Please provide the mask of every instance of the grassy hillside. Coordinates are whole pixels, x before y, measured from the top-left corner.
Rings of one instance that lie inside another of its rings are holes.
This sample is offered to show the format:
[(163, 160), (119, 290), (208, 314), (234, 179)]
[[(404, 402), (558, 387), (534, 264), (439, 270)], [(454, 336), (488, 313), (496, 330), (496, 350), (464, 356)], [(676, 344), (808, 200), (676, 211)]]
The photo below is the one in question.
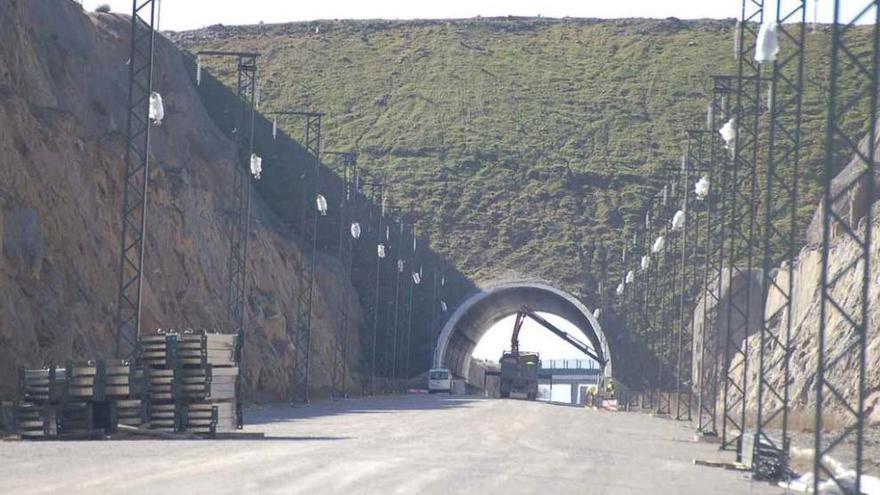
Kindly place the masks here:
[[(663, 168), (677, 164), (685, 147), (684, 130), (703, 125), (712, 74), (733, 73), (733, 21), (534, 19), (509, 18), (444, 21), (333, 21), (240, 27), (218, 26), (172, 36), (187, 48), (259, 50), (263, 86), (261, 111), (307, 107), (324, 112), (325, 150), (361, 150), (360, 165), (373, 176), (385, 175), (390, 183), (393, 202), (418, 213), (432, 236), (433, 248), (446, 255), (461, 271), (479, 281), (512, 272), (560, 281), (567, 289), (582, 292), (592, 242), (616, 244), (663, 179)], [(804, 108), (804, 197), (801, 215), (806, 223), (817, 197), (824, 121), (821, 111), (827, 78), (827, 29), (808, 34), (807, 97)], [(206, 60), (208, 69), (231, 82), (232, 69)], [(299, 122), (280, 122), (292, 136), (300, 136)], [(858, 116), (851, 123), (855, 130), (866, 124)], [(856, 49), (870, 48), (866, 36)]]

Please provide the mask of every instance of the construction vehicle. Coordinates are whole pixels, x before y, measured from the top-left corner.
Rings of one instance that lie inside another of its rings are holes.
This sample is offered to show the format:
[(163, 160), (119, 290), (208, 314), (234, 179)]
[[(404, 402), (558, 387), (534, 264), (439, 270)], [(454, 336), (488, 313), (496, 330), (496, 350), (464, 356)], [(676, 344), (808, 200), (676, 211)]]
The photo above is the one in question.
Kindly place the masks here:
[(537, 397), (538, 385), (538, 372), (540, 365), (539, 355), (536, 353), (515, 351), (504, 352), (500, 360), (501, 371), (500, 376), (500, 398), (520, 398), (534, 401)]
[[(511, 350), (502, 354), (501, 361), (500, 394), (502, 398), (517, 397), (533, 400), (537, 399), (538, 383), (538, 372), (541, 366), (538, 354), (531, 352), (522, 352), (519, 348), (519, 336), (523, 323), (527, 317), (538, 323), (555, 335), (596, 361), (604, 367), (605, 362), (590, 346), (564, 331), (558, 328), (524, 304), (517, 314), (511, 338)], [(600, 382), (598, 389), (602, 389)]]

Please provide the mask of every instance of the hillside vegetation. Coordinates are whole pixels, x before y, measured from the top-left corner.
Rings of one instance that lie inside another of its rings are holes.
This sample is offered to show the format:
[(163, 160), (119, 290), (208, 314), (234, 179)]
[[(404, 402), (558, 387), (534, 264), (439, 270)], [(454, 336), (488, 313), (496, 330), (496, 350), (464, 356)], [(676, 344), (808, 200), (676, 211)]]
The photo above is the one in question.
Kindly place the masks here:
[[(496, 278), (510, 272), (549, 279), (589, 298), (589, 277), (593, 242), (614, 246), (638, 219), (648, 197), (656, 192), (668, 167), (677, 166), (685, 147), (684, 130), (704, 125), (711, 74), (734, 74), (733, 41), (734, 21), (539, 19), (506, 18), (441, 21), (331, 21), (238, 27), (216, 26), (170, 36), (192, 51), (205, 48), (261, 51), (262, 111), (307, 107), (327, 113), (324, 122), (325, 150), (360, 150), (360, 165), (373, 177), (384, 175), (391, 186), (391, 201), (419, 214), (422, 227), (431, 233), (433, 247), (475, 280)], [(808, 33), (801, 217), (805, 225), (818, 198), (827, 78), (828, 30), (822, 26)], [(233, 68), (205, 60), (206, 67), (231, 84)], [(870, 50), (869, 37), (855, 33), (855, 50)], [(301, 135), (300, 122), (279, 122), (293, 137)], [(867, 124), (857, 116), (848, 124), (855, 130)]]

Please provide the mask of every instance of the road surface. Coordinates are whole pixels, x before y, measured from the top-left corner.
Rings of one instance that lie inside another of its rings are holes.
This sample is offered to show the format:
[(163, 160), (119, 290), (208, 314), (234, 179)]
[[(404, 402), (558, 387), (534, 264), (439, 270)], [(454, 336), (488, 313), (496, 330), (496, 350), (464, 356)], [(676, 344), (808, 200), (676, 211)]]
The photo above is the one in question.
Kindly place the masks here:
[(323, 402), (295, 409), (279, 406), (249, 413), (247, 431), (264, 431), (265, 440), (52, 442), (0, 442), (0, 494), (99, 493), (150, 494), (298, 494), (533, 494), (777, 494), (783, 491), (766, 484), (748, 481), (742, 473), (692, 465), (693, 458), (731, 460), (733, 453), (719, 453), (715, 445), (693, 443), (689, 425), (636, 413), (609, 413), (535, 402), (430, 396), (401, 396)]

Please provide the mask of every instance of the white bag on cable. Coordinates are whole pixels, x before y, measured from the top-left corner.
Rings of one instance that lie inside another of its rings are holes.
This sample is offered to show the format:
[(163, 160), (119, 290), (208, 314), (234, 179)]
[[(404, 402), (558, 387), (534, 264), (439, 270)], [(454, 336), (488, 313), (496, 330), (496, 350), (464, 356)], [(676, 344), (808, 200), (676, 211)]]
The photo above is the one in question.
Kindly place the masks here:
[(322, 216), (326, 216), (328, 210), (328, 206), (326, 198), (322, 194), (318, 194), (316, 198), (316, 205), (318, 210)]
[(684, 228), (686, 218), (685, 216), (685, 212), (679, 209), (674, 215), (671, 222), (672, 229), (675, 231), (678, 231)]
[(627, 274), (625, 279), (625, 283), (629, 284), (634, 282), (634, 273), (631, 269)]
[(727, 148), (731, 148), (735, 140), (736, 136), (736, 130), (735, 126), (736, 124), (735, 117), (733, 117), (725, 123), (718, 131), (724, 141)]
[(600, 308), (598, 308), (594, 310), (593, 314), (594, 318), (599, 319), (602, 313)]
[(641, 259), (641, 266), (642, 270), (646, 270), (650, 267), (651, 261), (650, 257), (648, 255), (644, 255)]
[(259, 180), (261, 175), (262, 167), (261, 165), (262, 161), (261, 157), (254, 153), (251, 155), (250, 162), (250, 171), (252, 175), (255, 179)]
[(702, 200), (708, 197), (710, 185), (708, 178), (704, 176), (698, 181), (697, 181), (694, 187), (695, 193), (698, 199)]
[(386, 255), (385, 248), (384, 244), (381, 243), (377, 245), (377, 254), (379, 258), (385, 258)]
[(770, 63), (776, 61), (779, 51), (778, 26), (777, 22), (764, 22), (761, 26), (757, 37), (755, 51), (754, 60), (759, 63)]
[(149, 99), (149, 117), (155, 125), (161, 125), (162, 121), (164, 118), (164, 108), (161, 95), (157, 92), (152, 92)]
[(660, 253), (663, 249), (665, 245), (665, 240), (663, 236), (662, 235), (657, 237), (652, 247), (652, 252), (655, 254)]
[(620, 283), (617, 288), (616, 290), (616, 294), (619, 295), (623, 295), (625, 290), (625, 285), (624, 283)]
[(352, 238), (357, 239), (360, 237), (361, 233), (361, 227), (359, 223), (357, 222), (352, 222), (350, 229), (351, 234)]

